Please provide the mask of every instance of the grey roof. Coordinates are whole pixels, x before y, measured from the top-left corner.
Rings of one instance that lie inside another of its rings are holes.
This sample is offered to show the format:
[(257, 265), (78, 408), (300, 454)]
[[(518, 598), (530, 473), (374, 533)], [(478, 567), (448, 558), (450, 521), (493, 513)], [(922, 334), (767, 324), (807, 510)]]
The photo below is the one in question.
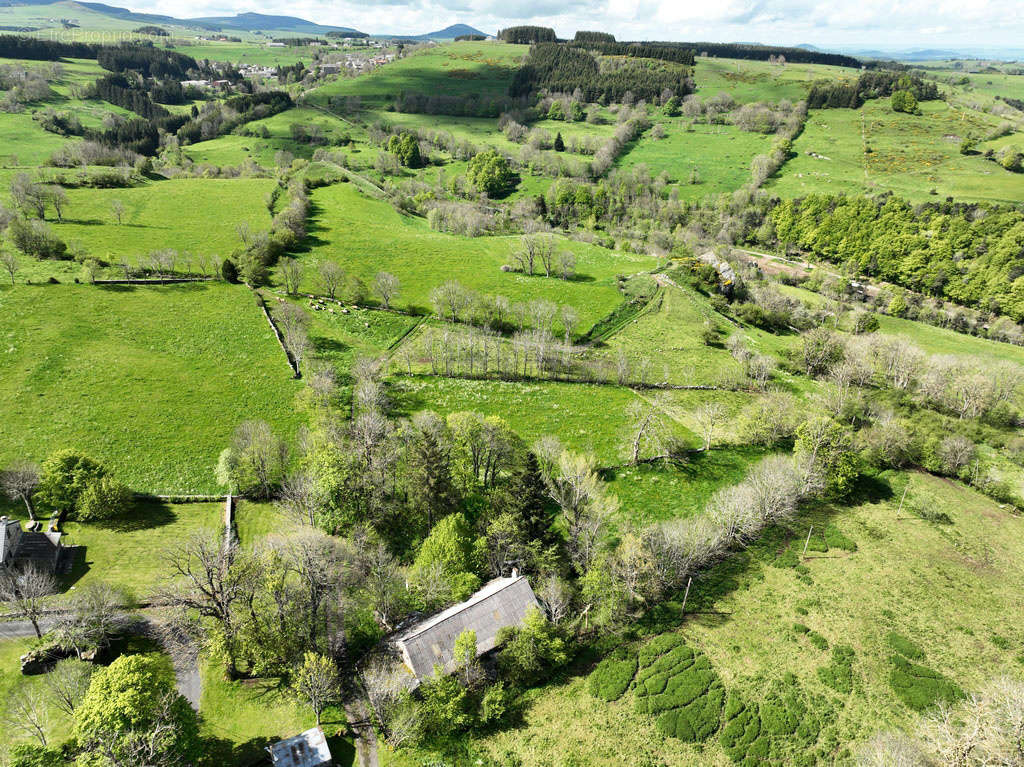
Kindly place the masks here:
[(0, 564), (4, 564), (8, 562), (9, 558), (13, 557), (21, 530), (20, 523), (16, 520), (11, 520), (3, 516), (0, 520)]
[(478, 656), (495, 648), (498, 632), (504, 627), (521, 625), (528, 609), (540, 607), (525, 575), (492, 580), (468, 599), (412, 627), (397, 638), (396, 643), (402, 652), (404, 661), (417, 678), (421, 680), (432, 676), (435, 664), (441, 665), (447, 673), (454, 669), (453, 654), (455, 640), (465, 630), (475, 630)]
[(318, 767), (332, 763), (332, 757), (323, 731), (317, 726), (294, 737), (277, 742), (269, 748), (273, 764), (277, 767)]
[(47, 532), (23, 531), (19, 521), (0, 516), (0, 564), (24, 563), (31, 562), (44, 569), (55, 569), (61, 549), (60, 541), (61, 533)]

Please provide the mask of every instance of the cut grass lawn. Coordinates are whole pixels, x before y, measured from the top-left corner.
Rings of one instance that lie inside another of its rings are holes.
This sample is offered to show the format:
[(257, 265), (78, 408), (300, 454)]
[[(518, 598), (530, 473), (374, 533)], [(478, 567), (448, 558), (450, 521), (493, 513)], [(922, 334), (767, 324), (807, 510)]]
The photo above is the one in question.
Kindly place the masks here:
[(302, 383), (291, 378), (283, 353), (247, 288), (219, 284), (158, 287), (22, 286), (0, 290), (0, 313), (9, 319), (0, 337), (0, 466), (17, 457), (40, 461), (56, 448), (77, 448), (107, 464), (116, 476), (136, 490), (164, 493), (197, 493), (218, 492), (212, 469), (238, 422), (251, 419), (267, 420), (279, 434), (290, 440), (302, 418), (294, 408), (294, 396)]
[[(858, 745), (876, 732), (915, 726), (915, 714), (902, 703), (890, 680), (892, 649), (886, 637), (892, 630), (909, 638), (924, 651), (927, 664), (970, 692), (1000, 673), (1019, 674), (1020, 628), (1006, 619), (1018, 609), (1018, 596), (1024, 582), (1024, 521), (963, 486), (923, 474), (890, 476), (891, 489), (879, 484), (869, 499), (849, 508), (823, 508), (803, 515), (790, 534), (800, 547), (808, 525), (834, 525), (858, 544), (855, 553), (837, 549), (805, 558), (806, 578), (793, 568), (767, 566), (786, 539), (772, 534), (746, 552), (740, 552), (693, 584), (687, 618), (679, 630), (686, 644), (705, 653), (728, 690), (763, 708), (773, 686), (798, 687), (822, 701), (812, 710), (833, 712), (823, 722), (818, 747), (828, 749), (821, 763), (845, 763)], [(698, 748), (660, 733), (652, 719), (635, 713), (631, 695), (610, 704), (589, 694), (585, 672), (527, 695), (522, 725), (473, 742), (471, 746), (490, 757), (531, 767), (556, 761), (560, 753), (587, 753), (587, 765), (658, 764), (730, 765), (717, 736)], [(921, 496), (949, 515), (953, 525), (935, 525), (896, 517), (904, 483), (910, 482), (908, 496)], [(797, 620), (840, 648), (838, 656), (816, 646), (791, 630)], [(842, 692), (831, 685), (837, 657), (851, 668), (852, 692)], [(663, 619), (641, 624), (640, 631), (678, 623), (670, 610), (657, 611)], [(1010, 642), (991, 640), (1006, 635)]]
[(317, 292), (315, 264), (323, 259), (335, 261), (370, 285), (376, 272), (385, 270), (398, 276), (402, 288), (395, 305), (429, 308), (431, 290), (449, 280), (457, 280), (465, 286), (491, 295), (501, 294), (516, 302), (543, 298), (558, 303), (569, 303), (576, 308), (582, 329), (588, 327), (613, 310), (624, 300), (616, 286), (615, 274), (631, 274), (653, 268), (657, 260), (648, 256), (618, 253), (561, 238), (556, 246), (575, 252), (577, 278), (569, 281), (500, 271), (521, 238), (513, 236), (467, 238), (432, 231), (423, 219), (400, 215), (388, 203), (367, 198), (348, 182), (315, 190), (311, 196), (314, 206), (310, 230), (313, 244), (309, 253), (302, 256), (308, 267), (303, 289)]
[(784, 165), (778, 176), (768, 182), (765, 189), (784, 197), (798, 197), (812, 192), (866, 194), (875, 194), (888, 191), (915, 202), (934, 201), (950, 196), (966, 201), (1018, 202), (1024, 194), (1024, 176), (1010, 172), (979, 155), (964, 156), (959, 151), (961, 141), (969, 135), (985, 135), (999, 120), (990, 115), (950, 106), (942, 101), (922, 102), (920, 115), (901, 114), (892, 111), (888, 98), (867, 101), (860, 109), (829, 109), (812, 111), (804, 131), (793, 144), (795, 156)]

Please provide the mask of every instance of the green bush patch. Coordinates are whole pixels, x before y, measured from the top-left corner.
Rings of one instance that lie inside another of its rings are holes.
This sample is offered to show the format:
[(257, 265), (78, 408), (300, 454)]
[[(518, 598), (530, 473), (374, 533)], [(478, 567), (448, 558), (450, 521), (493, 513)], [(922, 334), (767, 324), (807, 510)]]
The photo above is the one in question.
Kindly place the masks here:
[(922, 660), (925, 656), (924, 651), (917, 645), (909, 639), (895, 632), (890, 632), (886, 637), (886, 641), (891, 649), (908, 659), (915, 660)]
[[(725, 702), (725, 689), (706, 655), (684, 645), (676, 645), (641, 670), (637, 676), (635, 685), (636, 707), (640, 713), (658, 715), (657, 726), (661, 732), (688, 742), (699, 742), (707, 739), (719, 729), (722, 709)], [(670, 643), (663, 641), (656, 646), (651, 642), (641, 650), (641, 660), (653, 657), (654, 652)]]
[(963, 690), (957, 685), (939, 672), (918, 664), (913, 663), (900, 655), (893, 655), (891, 659), (892, 669), (890, 673), (890, 683), (896, 694), (908, 708), (920, 712), (942, 702), (952, 703), (965, 697)]
[(588, 682), (591, 694), (606, 701), (614, 701), (621, 697), (633, 680), (638, 666), (638, 660), (635, 652), (623, 651), (618, 651), (601, 661), (590, 675)]
[(838, 645), (832, 648), (832, 658), (830, 664), (817, 668), (817, 674), (822, 683), (842, 694), (847, 694), (853, 691), (853, 672), (852, 665), (855, 658), (855, 651), (849, 645)]
[(824, 636), (814, 631), (810, 631), (807, 636), (809, 640), (814, 646), (820, 650), (828, 650), (829, 645)]
[(720, 741), (725, 752), (733, 761), (746, 767), (767, 763), (776, 764), (816, 764), (817, 756), (810, 751), (817, 743), (823, 722), (830, 716), (831, 708), (824, 700), (814, 700), (810, 705), (796, 681), (792, 680), (783, 688), (772, 691), (760, 704), (743, 700), (739, 694), (732, 693), (727, 701), (724, 712), (725, 723), (720, 736)]
[(828, 547), (853, 552), (857, 550), (857, 544), (832, 524), (828, 524), (824, 531), (824, 539)]

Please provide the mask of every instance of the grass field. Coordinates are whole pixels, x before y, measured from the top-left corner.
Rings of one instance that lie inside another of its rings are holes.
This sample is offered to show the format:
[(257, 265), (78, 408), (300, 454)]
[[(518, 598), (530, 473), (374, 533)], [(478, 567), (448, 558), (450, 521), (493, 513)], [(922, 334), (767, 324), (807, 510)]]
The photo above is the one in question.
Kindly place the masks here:
[(275, 152), (286, 151), (297, 157), (310, 159), (317, 148), (310, 144), (293, 141), (290, 126), (294, 123), (308, 127), (314, 125), (320, 127), (328, 140), (337, 139), (351, 132), (348, 126), (337, 118), (311, 108), (293, 108), (268, 118), (247, 123), (246, 128), (259, 133), (265, 127), (270, 135), (268, 138), (230, 134), (194, 144), (184, 148), (183, 152), (195, 162), (223, 166), (237, 166), (250, 159), (264, 167), (274, 167)]
[(1011, 173), (979, 155), (963, 156), (959, 151), (961, 140), (969, 135), (985, 135), (995, 124), (996, 118), (976, 112), (949, 107), (944, 101), (921, 103), (921, 116), (894, 113), (886, 99), (868, 101), (859, 110), (839, 109), (816, 110), (811, 113), (806, 128), (793, 144), (795, 155), (766, 186), (769, 191), (785, 197), (793, 197), (815, 192), (874, 194), (889, 191), (914, 202), (941, 199), (949, 195), (964, 201), (1018, 202), (1024, 194), (1024, 175)]
[[(885, 636), (893, 631), (912, 639), (924, 652), (924, 663), (970, 691), (1002, 672), (1019, 675), (1020, 627), (1006, 617), (1019, 608), (1018, 592), (1024, 584), (1024, 520), (1001, 511), (996, 504), (958, 485), (924, 475), (890, 476), (891, 487), (880, 486), (872, 499), (848, 509), (823, 508), (807, 514), (792, 525), (791, 539), (800, 547), (809, 525), (834, 525), (857, 545), (855, 553), (834, 549), (805, 557), (806, 577), (789, 567), (771, 566), (787, 536), (775, 536), (734, 557), (695, 583), (687, 618), (680, 620), (677, 609), (662, 611), (661, 619), (638, 624), (638, 632), (658, 631), (675, 624), (687, 645), (704, 651), (726, 688), (756, 702), (776, 685), (811, 698), (822, 728), (817, 744), (818, 763), (845, 764), (854, 748), (880, 729), (914, 725), (915, 715), (900, 702), (889, 682), (892, 652)], [(565, 753), (587, 754), (587, 765), (688, 764), (721, 767), (732, 764), (715, 735), (700, 747), (661, 734), (650, 717), (635, 712), (632, 692), (610, 704), (594, 698), (587, 690), (588, 663), (564, 678), (526, 697), (522, 725), (472, 743), (475, 748), (493, 758), (530, 767), (555, 763)], [(840, 693), (824, 684), (817, 670), (828, 665), (832, 656), (792, 629), (795, 623), (805, 624), (831, 644), (845, 644), (853, 648), (853, 692)], [(897, 513), (900, 495), (909, 480), (908, 499), (949, 514), (952, 525), (933, 525)], [(405, 763), (392, 757), (386, 764)]]
[[(676, 184), (681, 199), (696, 200), (708, 195), (734, 191), (749, 181), (751, 160), (755, 155), (765, 153), (770, 149), (772, 137), (743, 131), (733, 126), (721, 125), (694, 124), (691, 129), (683, 120), (664, 121), (666, 134), (664, 138), (654, 138), (648, 130), (617, 162), (618, 167), (629, 168), (644, 164), (655, 177), (663, 172), (667, 173), (671, 183)], [(690, 183), (691, 174), (695, 169), (698, 175), (698, 184)]]
[[(563, 239), (557, 246), (573, 250), (577, 258), (577, 278), (571, 281), (503, 272), (499, 268), (508, 261), (508, 254), (518, 241), (517, 237), (460, 237), (432, 231), (424, 220), (398, 214), (389, 204), (362, 196), (352, 184), (340, 184), (315, 190), (310, 197), (315, 205), (310, 230), (314, 242), (310, 252), (302, 257), (310, 267), (321, 259), (334, 260), (370, 285), (375, 273), (382, 270), (395, 274), (401, 282), (401, 292), (395, 305), (429, 307), (430, 291), (452, 278), (477, 291), (504, 295), (515, 302), (542, 298), (576, 307), (582, 328), (586, 328), (613, 310), (623, 300), (615, 285), (615, 274), (629, 274), (652, 268), (656, 261), (651, 257), (618, 253)], [(307, 278), (308, 288), (315, 288), (315, 269), (309, 268)]]
[(102, 288), (91, 286), (38, 286), (7, 288), (0, 292), (0, 311), (10, 319), (0, 334), (0, 440), (0, 465), (20, 456), (39, 461), (56, 448), (79, 448), (102, 461), (135, 490), (171, 493), (216, 492), (213, 468), (234, 427), (244, 419), (265, 419), (289, 439), (302, 418), (294, 409), (294, 395), (302, 384), (291, 379), (284, 357), (266, 322), (246, 288), (214, 284), (202, 287), (186, 286), (127, 288)]
[(785, 99), (795, 102), (805, 97), (812, 82), (819, 79), (838, 80), (855, 78), (859, 73), (853, 69), (825, 65), (788, 63), (782, 67), (765, 61), (707, 58), (698, 56), (694, 74), (698, 94), (704, 101), (722, 92), (728, 93), (739, 103), (766, 101), (775, 102)]
[(515, 64), (528, 53), (528, 46), (489, 42), (460, 42), (425, 50), (382, 66), (367, 74), (356, 78), (340, 78), (311, 92), (309, 98), (316, 103), (326, 105), (332, 97), (358, 96), (366, 107), (387, 107), (402, 92), (453, 95), (471, 95), (482, 100), (505, 97)]
[[(71, 246), (76, 246), (92, 257), (115, 264), (123, 259), (130, 263), (138, 263), (156, 249), (170, 248), (183, 253), (215, 255), (218, 263), (241, 244), (235, 227), (246, 221), (254, 231), (267, 230), (271, 221), (264, 200), (275, 184), (270, 179), (176, 179), (150, 182), (140, 186), (121, 189), (71, 189), (67, 191), (68, 205), (63, 224), (50, 220), (55, 233)], [(116, 199), (126, 208), (123, 223), (117, 224), (111, 206)], [(185, 266), (183, 258), (177, 268), (181, 271)]]

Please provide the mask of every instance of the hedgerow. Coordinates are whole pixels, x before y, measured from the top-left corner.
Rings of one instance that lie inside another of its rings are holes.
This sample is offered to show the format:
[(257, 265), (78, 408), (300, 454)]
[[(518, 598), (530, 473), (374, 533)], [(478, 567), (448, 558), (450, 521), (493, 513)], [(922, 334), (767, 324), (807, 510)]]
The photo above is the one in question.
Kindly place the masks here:
[(636, 652), (621, 648), (600, 662), (591, 674), (588, 681), (591, 694), (598, 698), (608, 701), (617, 700), (628, 688), (637, 672), (638, 660)]
[(817, 674), (822, 683), (840, 693), (845, 694), (852, 692), (853, 688), (853, 672), (852, 665), (856, 655), (852, 647), (845, 645), (838, 645), (832, 648), (832, 658), (830, 664), (817, 668)]

